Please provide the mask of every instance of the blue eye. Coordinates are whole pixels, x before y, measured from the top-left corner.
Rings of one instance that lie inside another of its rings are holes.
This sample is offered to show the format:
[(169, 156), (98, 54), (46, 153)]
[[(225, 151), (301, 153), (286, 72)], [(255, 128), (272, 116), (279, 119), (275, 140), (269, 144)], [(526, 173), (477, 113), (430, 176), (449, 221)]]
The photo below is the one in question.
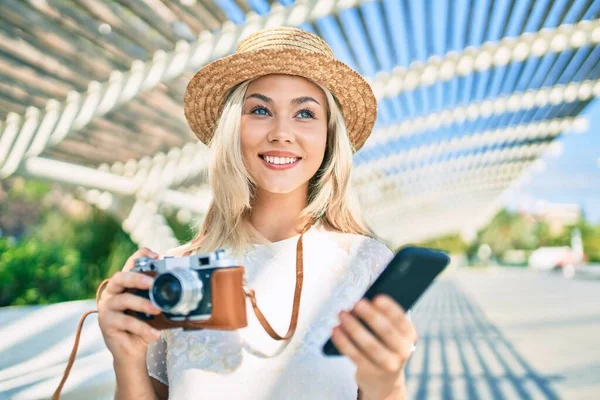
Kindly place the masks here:
[(268, 110), (264, 107), (259, 107), (261, 106), (253, 108), (250, 112), (252, 114), (265, 116), (270, 114), (269, 113)]
[(304, 119), (307, 118), (314, 118), (314, 114), (309, 110), (307, 109), (302, 109), (304, 110), (300, 110), (297, 115), (302, 116), (300, 117)]

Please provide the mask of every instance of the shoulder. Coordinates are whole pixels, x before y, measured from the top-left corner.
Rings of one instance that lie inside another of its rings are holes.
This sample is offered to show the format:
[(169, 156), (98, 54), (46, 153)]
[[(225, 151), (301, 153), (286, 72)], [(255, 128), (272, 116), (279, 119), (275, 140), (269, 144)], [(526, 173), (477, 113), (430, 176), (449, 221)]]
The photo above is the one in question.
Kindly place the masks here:
[(389, 247), (381, 240), (360, 234), (346, 233), (334, 231), (325, 231), (326, 234), (334, 241), (337, 246), (346, 252), (349, 256), (371, 259), (375, 259), (382, 258), (389, 259), (393, 254)]
[(366, 236), (358, 235), (350, 250), (350, 255), (354, 258), (363, 260), (368, 263), (377, 265), (386, 264), (390, 261), (393, 256), (392, 250), (382, 241), (378, 239)]
[(348, 256), (348, 261), (353, 269), (368, 271), (369, 277), (369, 282), (373, 282), (374, 280), (391, 260), (394, 254), (384, 242), (375, 238), (363, 235), (328, 231), (327, 233), (331, 239), (333, 239), (338, 247), (345, 251)]

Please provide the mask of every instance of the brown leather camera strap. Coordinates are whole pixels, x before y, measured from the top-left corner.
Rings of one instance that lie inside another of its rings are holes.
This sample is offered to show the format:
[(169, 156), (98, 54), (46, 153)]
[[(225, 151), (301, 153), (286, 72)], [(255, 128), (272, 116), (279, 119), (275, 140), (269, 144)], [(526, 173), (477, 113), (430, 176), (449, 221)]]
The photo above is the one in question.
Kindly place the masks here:
[[(78, 326), (76, 332), (75, 341), (64, 372), (60, 383), (59, 384), (52, 397), (52, 400), (60, 400), (60, 394), (66, 381), (68, 377), (75, 360), (84, 321), (89, 315), (99, 312), (96, 310), (92, 310), (83, 314), (79, 321)], [(96, 303), (98, 303), (102, 292), (105, 288), (109, 281), (109, 279), (105, 279), (99, 284), (96, 294)]]
[(265, 331), (275, 340), (290, 340), (294, 334), (297, 327), (298, 317), (303, 281), (303, 234), (310, 228), (311, 224), (309, 223), (304, 228), (301, 233), (297, 243), (296, 254), (296, 282), (294, 294), (292, 313), (287, 333), (283, 336), (277, 334), (258, 307), (254, 290), (252, 289), (246, 289), (246, 295), (250, 300), (255, 314)]
[[(303, 235), (309, 229), (312, 224), (308, 223), (303, 229), (298, 240), (296, 252), (296, 283), (293, 303), (292, 314), (289, 327), (285, 336), (278, 335), (266, 319), (257, 304), (254, 290), (250, 289), (246, 289), (246, 295), (250, 300), (257, 318), (267, 333), (275, 340), (289, 340), (295, 332), (297, 325), (303, 279)], [(87, 316), (99, 312), (96, 310), (91, 310), (82, 315), (79, 321), (76, 333), (75, 341), (60, 383), (52, 396), (52, 400), (59, 400), (61, 392), (68, 377), (75, 360), (82, 330), (83, 324)], [(99, 284), (96, 294), (96, 304), (99, 301), (102, 293), (110, 279), (105, 279)]]

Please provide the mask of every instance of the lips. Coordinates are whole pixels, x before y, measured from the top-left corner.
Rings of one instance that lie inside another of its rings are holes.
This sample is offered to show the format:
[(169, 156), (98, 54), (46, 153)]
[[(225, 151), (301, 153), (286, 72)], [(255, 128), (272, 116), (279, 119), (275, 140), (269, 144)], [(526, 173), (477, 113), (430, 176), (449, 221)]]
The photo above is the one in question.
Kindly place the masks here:
[(298, 158), (302, 158), (297, 154), (289, 151), (273, 150), (268, 150), (270, 151), (265, 151), (258, 154), (261, 158), (265, 156), (280, 157)]
[(301, 160), (301, 158), (292, 153), (286, 152), (271, 152), (258, 155), (262, 159), (265, 166), (270, 169), (279, 170), (292, 168), (298, 164)]
[(280, 169), (283, 167), (296, 165), (302, 158), (298, 155), (292, 152), (286, 151), (275, 150), (265, 151), (266, 152), (259, 153), (259, 157), (268, 165)]

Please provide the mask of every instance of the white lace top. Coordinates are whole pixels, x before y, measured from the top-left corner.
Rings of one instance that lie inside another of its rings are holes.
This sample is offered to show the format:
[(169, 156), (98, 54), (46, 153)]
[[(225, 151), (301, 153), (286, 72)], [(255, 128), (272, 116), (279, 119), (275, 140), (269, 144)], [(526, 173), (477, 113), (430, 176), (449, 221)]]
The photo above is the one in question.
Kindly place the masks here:
[[(297, 331), (291, 341), (285, 346), (271, 338), (264, 330), (254, 315), (251, 305), (247, 303), (248, 326), (238, 331), (191, 331), (173, 330), (163, 331), (160, 339), (150, 344), (147, 355), (148, 374), (168, 386), (170, 400), (195, 399), (329, 399), (356, 399), (355, 367), (347, 357), (326, 357), (321, 353), (322, 346), (330, 336), (332, 328), (338, 323), (337, 315), (340, 310), (352, 308), (394, 254), (381, 242), (362, 236), (327, 232), (314, 227), (304, 234), (304, 279)], [(298, 236), (268, 245), (256, 245), (244, 255), (243, 263), (247, 271), (249, 286), (255, 290), (258, 304), (267, 319), (280, 335), (285, 334), (290, 321), (295, 283), (295, 258)]]

